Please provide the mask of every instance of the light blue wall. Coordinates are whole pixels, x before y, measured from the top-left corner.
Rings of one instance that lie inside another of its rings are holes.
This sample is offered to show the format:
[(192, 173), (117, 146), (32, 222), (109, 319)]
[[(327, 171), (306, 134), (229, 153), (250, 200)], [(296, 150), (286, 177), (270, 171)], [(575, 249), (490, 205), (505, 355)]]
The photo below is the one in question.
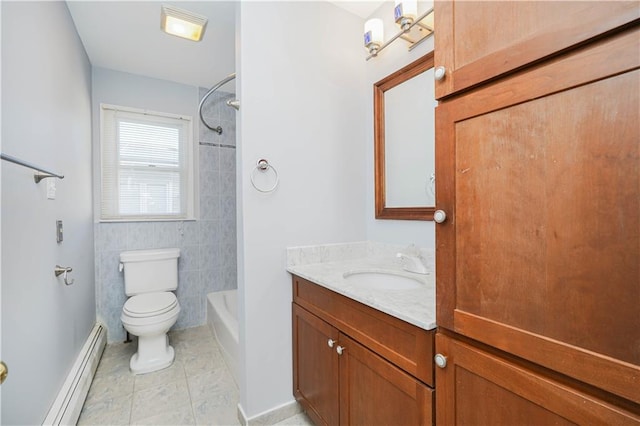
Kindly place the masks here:
[[(118, 272), (119, 254), (126, 250), (172, 247), (180, 247), (178, 298), (182, 308), (179, 318), (174, 328), (186, 328), (204, 324), (206, 320), (206, 293), (236, 287), (235, 156), (235, 111), (223, 103), (231, 94), (217, 91), (207, 99), (203, 114), (212, 127), (223, 126), (223, 132), (220, 136), (199, 123), (197, 106), (206, 89), (100, 68), (93, 68), (93, 94), (94, 144), (96, 213), (99, 200), (99, 121), (100, 102), (161, 112), (192, 116), (199, 164), (199, 219), (194, 221), (106, 223), (95, 223), (96, 304), (99, 320), (107, 325), (109, 342), (122, 341), (126, 336), (119, 317), (126, 299), (122, 272)], [(233, 84), (223, 87), (233, 90)], [(198, 141), (208, 144), (198, 146)]]
[[(35, 185), (32, 171), (6, 162), (2, 163), (2, 357), (9, 367), (9, 377), (2, 387), (2, 424), (41, 424), (90, 332), (95, 320), (94, 267), (92, 214), (91, 128), (91, 74), (89, 62), (64, 2), (1, 2), (2, 11), (2, 151), (63, 174), (64, 180), (56, 180), (56, 200), (46, 200), (46, 180)], [(67, 287), (53, 272), (56, 264), (72, 267), (75, 283)], [(55, 221), (64, 220), (64, 242), (56, 243)]]

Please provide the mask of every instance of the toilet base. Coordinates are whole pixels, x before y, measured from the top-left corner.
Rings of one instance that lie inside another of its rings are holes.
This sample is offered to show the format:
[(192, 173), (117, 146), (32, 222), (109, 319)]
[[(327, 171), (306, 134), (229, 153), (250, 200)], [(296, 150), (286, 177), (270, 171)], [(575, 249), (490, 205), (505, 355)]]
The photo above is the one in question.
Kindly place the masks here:
[(131, 357), (130, 364), (130, 369), (133, 374), (146, 374), (166, 368), (172, 365), (175, 357), (175, 352), (173, 347), (169, 345), (167, 334), (162, 334), (157, 336), (138, 336), (138, 351)]

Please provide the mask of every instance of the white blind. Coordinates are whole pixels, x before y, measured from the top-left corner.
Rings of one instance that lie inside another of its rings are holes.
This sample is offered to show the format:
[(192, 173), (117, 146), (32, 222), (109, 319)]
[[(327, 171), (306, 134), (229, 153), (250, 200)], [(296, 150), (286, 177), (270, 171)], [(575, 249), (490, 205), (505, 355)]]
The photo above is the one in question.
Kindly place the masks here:
[(181, 219), (190, 218), (193, 208), (193, 192), (190, 187), (192, 180), (191, 119), (180, 117), (103, 105), (101, 111), (101, 149), (102, 175), (101, 219), (107, 220), (130, 219)]

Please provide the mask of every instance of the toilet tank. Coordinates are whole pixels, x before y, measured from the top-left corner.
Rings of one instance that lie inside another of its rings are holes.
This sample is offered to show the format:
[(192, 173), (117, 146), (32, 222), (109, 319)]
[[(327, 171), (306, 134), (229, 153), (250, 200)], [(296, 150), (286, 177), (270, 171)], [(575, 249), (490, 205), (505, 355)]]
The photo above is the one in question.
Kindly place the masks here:
[(165, 249), (137, 250), (121, 252), (120, 257), (120, 261), (124, 271), (125, 292), (127, 296), (131, 296), (144, 293), (168, 291), (172, 291), (177, 289), (178, 281), (178, 268), (177, 264), (180, 253), (179, 248), (169, 248)]

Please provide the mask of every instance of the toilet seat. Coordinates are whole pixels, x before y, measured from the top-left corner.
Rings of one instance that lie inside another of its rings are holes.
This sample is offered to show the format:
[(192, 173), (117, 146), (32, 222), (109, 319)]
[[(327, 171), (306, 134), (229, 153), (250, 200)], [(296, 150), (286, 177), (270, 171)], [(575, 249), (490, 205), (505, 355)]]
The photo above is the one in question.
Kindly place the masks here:
[(123, 314), (131, 318), (141, 318), (156, 317), (170, 311), (174, 310), (178, 303), (177, 299), (174, 293), (170, 292), (158, 292), (156, 293), (147, 293), (133, 296), (127, 300), (123, 307)]

